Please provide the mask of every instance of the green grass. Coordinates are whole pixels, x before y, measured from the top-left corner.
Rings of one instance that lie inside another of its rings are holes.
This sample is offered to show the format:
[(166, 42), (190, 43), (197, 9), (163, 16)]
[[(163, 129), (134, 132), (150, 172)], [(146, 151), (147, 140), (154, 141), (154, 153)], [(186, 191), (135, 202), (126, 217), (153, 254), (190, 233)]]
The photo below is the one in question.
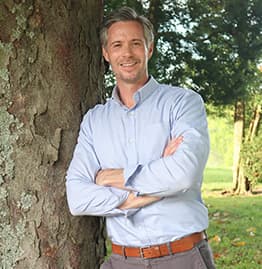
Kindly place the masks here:
[(204, 174), (204, 179), (202, 189), (203, 192), (205, 196), (209, 195), (209, 194), (213, 196), (216, 193), (220, 193), (225, 190), (230, 190), (232, 187), (232, 173), (231, 169), (227, 168), (206, 168)]
[(262, 246), (261, 242), (262, 234), (262, 210), (261, 212), (262, 201), (261, 197), (229, 197), (209, 197), (204, 200), (209, 208), (210, 224), (208, 231), (211, 246), (213, 250), (217, 268), (252, 269), (262, 268)]
[(205, 172), (203, 188), (203, 195), (205, 202), (209, 209), (209, 215), (210, 223), (208, 231), (211, 246), (213, 250), (216, 264), (218, 269), (255, 269), (262, 268), (262, 246), (261, 242), (262, 234), (262, 196), (223, 196), (219, 194), (226, 189), (230, 189), (232, 180), (231, 170), (227, 169), (216, 169), (208, 168)]

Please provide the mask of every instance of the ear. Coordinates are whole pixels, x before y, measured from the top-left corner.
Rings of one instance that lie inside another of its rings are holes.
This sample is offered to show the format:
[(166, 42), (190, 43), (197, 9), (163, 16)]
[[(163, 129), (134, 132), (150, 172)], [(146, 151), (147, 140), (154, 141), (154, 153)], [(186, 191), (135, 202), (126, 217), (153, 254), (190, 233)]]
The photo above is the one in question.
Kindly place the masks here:
[(154, 43), (152, 42), (149, 47), (148, 50), (148, 58), (149, 60), (152, 56), (154, 48)]
[(103, 56), (108, 63), (109, 61), (108, 52), (107, 51), (105, 47), (104, 48), (103, 46), (102, 51)]

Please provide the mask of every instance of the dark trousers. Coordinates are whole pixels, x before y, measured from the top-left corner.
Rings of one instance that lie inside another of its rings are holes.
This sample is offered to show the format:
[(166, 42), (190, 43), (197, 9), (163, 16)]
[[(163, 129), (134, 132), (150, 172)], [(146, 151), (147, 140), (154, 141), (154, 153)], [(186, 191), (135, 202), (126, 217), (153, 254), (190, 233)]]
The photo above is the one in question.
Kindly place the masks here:
[(136, 258), (125, 257), (118, 255), (114, 254), (110, 257), (108, 261), (104, 262), (100, 268), (101, 269), (215, 269), (212, 252), (210, 246), (206, 240), (202, 240), (191, 250), (176, 254), (159, 258), (150, 259)]

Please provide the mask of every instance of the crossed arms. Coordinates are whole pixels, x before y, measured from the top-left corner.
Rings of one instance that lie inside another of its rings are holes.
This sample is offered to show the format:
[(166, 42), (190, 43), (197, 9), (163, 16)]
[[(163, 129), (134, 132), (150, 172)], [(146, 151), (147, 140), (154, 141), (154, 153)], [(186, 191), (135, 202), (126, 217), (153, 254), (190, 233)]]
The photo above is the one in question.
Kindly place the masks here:
[(66, 185), (68, 202), (70, 210), (73, 215), (81, 215), (112, 216), (130, 214), (138, 208), (148, 205), (165, 197), (174, 196), (186, 192), (192, 188), (200, 189), (203, 171), (208, 156), (209, 148), (209, 141), (205, 110), (201, 98), (189, 91), (180, 101), (179, 105), (174, 106), (173, 115), (173, 121), (171, 125), (171, 137), (177, 137), (178, 140), (174, 139), (165, 147), (161, 157), (144, 164), (137, 164), (137, 166), (123, 167), (123, 169), (107, 169), (101, 170), (101, 165), (94, 146), (93, 124), (96, 120), (91, 111), (86, 115), (82, 123), (77, 145), (74, 152), (74, 155), (67, 173), (67, 180)]
[[(102, 186), (113, 187), (125, 190), (129, 190), (125, 186), (124, 174), (123, 169), (106, 169), (98, 171), (96, 178), (96, 184)], [(141, 196), (136, 196), (131, 190), (125, 202), (121, 204), (118, 208), (121, 209), (125, 209), (140, 208), (155, 202), (160, 201), (161, 197), (145, 195)], [(162, 157), (166, 157), (172, 155), (176, 151), (178, 147), (183, 141), (183, 137), (179, 136), (178, 138), (175, 138), (169, 141), (164, 150)]]

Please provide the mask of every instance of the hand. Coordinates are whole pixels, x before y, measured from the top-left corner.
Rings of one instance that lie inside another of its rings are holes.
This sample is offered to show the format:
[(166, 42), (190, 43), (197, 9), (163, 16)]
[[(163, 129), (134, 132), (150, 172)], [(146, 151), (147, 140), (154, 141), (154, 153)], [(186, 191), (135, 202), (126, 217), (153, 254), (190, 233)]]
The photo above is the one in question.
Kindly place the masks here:
[(179, 136), (178, 138), (174, 138), (169, 141), (165, 148), (162, 156), (165, 157), (172, 155), (177, 149), (182, 142), (183, 140), (183, 136)]
[(123, 169), (105, 169), (98, 171), (98, 172), (96, 176), (96, 183), (97, 185), (106, 186), (117, 187), (115, 188), (125, 189), (124, 184), (124, 182)]
[(158, 197), (152, 196), (135, 196), (133, 192), (130, 192), (130, 193), (126, 201), (117, 208), (122, 209), (140, 208), (148, 205), (158, 201), (162, 198)]

